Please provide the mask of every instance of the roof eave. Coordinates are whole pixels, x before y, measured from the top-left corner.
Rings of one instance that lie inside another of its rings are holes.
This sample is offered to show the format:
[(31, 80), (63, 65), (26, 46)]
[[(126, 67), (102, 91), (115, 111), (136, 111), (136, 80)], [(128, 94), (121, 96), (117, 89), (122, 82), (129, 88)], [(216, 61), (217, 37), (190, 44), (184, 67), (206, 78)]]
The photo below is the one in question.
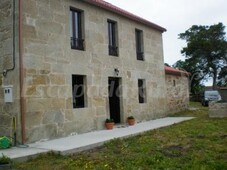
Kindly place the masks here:
[(189, 77), (191, 74), (188, 72), (176, 69), (171, 67), (166, 66), (164, 67), (165, 69), (165, 73), (170, 75), (183, 76)]
[[(137, 22), (138, 22), (145, 25), (157, 30), (163, 33), (163, 32), (167, 31), (166, 29), (160, 26), (149, 21), (135, 15), (124, 10), (120, 9), (120, 8), (108, 3), (104, 4), (106, 3), (99, 3), (98, 1), (94, 0), (83, 0), (88, 3), (99, 7), (112, 12), (125, 17)], [(107, 5), (108, 4), (110, 5)]]

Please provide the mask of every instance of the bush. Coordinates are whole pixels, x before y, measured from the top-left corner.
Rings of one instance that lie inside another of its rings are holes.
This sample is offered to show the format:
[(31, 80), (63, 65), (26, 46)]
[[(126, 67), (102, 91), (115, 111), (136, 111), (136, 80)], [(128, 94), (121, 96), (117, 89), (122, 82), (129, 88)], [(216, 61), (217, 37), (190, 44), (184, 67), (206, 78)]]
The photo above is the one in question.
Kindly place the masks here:
[(115, 121), (112, 119), (106, 119), (105, 123), (113, 123)]
[(132, 116), (130, 116), (126, 119), (134, 119), (134, 117)]
[(8, 157), (2, 154), (2, 157), (0, 157), (0, 164), (6, 164), (11, 163), (11, 159)]

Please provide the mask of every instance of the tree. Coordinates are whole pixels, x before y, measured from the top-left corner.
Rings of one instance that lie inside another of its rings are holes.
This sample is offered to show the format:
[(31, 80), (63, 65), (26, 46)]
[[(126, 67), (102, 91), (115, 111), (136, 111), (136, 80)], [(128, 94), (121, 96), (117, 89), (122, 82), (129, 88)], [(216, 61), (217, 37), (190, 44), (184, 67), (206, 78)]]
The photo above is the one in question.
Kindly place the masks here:
[(187, 46), (182, 49), (181, 53), (185, 55), (188, 60), (189, 63), (195, 65), (193, 66), (197, 68), (197, 71), (199, 71), (203, 72), (204, 76), (202, 77), (213, 77), (213, 90), (217, 84), (217, 79), (223, 77), (218, 77), (219, 72), (225, 67), (227, 66), (227, 43), (224, 31), (225, 27), (222, 23), (218, 23), (210, 26), (200, 26), (194, 25), (186, 31), (183, 33), (179, 34), (179, 38), (186, 41), (187, 42)]
[(217, 85), (220, 86), (227, 86), (227, 66), (226, 66), (222, 68), (218, 76), (218, 80)]
[(201, 82), (201, 80), (205, 79), (204, 74), (201, 74), (200, 70), (198, 69), (194, 63), (191, 63), (191, 60), (187, 59), (185, 61), (179, 60), (174, 64), (173, 65), (174, 68), (178, 68), (178, 69), (186, 71), (190, 73), (189, 79), (190, 81), (190, 90), (192, 94), (198, 94), (204, 87), (204, 86)]

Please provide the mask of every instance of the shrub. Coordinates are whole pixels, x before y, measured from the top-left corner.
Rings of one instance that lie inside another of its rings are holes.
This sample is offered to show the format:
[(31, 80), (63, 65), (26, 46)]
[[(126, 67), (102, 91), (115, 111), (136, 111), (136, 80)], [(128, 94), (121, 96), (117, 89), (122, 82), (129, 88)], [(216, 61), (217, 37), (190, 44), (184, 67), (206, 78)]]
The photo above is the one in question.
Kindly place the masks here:
[(106, 119), (105, 123), (113, 123), (115, 121), (112, 119)]
[(11, 162), (11, 159), (8, 157), (2, 154), (2, 157), (0, 157), (0, 164), (7, 164)]
[(126, 119), (134, 119), (134, 117), (132, 116), (130, 116)]

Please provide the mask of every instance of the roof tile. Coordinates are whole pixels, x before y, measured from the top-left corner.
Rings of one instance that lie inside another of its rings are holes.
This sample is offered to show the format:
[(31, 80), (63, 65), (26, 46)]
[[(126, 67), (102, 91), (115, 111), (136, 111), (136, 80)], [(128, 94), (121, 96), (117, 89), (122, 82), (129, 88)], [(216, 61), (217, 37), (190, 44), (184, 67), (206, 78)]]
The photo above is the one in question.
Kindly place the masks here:
[(177, 75), (181, 76), (182, 75), (188, 76), (191, 74), (189, 72), (177, 69), (171, 67), (165, 66), (165, 73), (168, 74)]

